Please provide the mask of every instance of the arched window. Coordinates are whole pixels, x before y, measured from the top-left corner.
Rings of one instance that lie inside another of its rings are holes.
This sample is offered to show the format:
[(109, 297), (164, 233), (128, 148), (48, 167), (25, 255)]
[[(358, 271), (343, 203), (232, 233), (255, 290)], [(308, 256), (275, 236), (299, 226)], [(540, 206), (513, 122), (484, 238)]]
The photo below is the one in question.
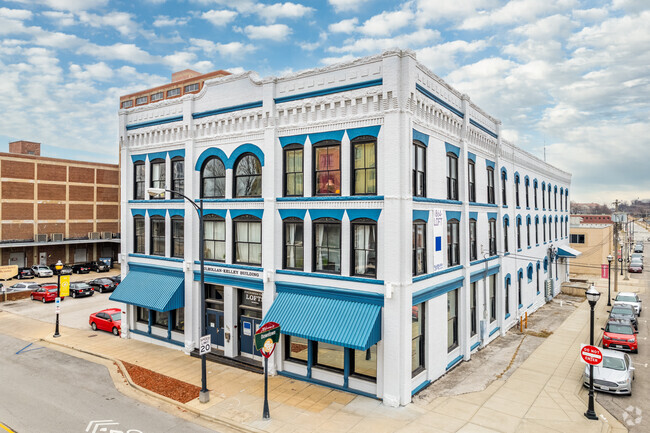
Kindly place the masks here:
[(201, 170), (201, 198), (221, 198), (225, 197), (225, 179), (226, 171), (223, 162), (218, 157), (211, 157), (205, 161)]
[(251, 153), (245, 153), (239, 157), (234, 167), (234, 179), (235, 197), (261, 197), (262, 187), (262, 167), (258, 158)]
[(325, 140), (314, 144), (313, 160), (314, 172), (314, 195), (320, 196), (325, 195), (341, 195), (341, 171), (340, 148), (340, 142), (335, 140)]
[(520, 179), (518, 174), (516, 174), (515, 177), (515, 204), (517, 207), (521, 207), (520, 206), (519, 189)]
[(376, 137), (370, 136), (360, 136), (351, 141), (353, 156), (352, 191), (352, 195), (373, 195), (377, 193), (377, 188), (376, 147), (377, 141)]
[(134, 164), (134, 185), (133, 198), (136, 200), (144, 200), (145, 166), (144, 161), (139, 161)]
[(529, 179), (526, 175), (525, 180), (525, 196), (526, 208), (528, 208), (530, 207), (529, 194)]
[(506, 215), (505, 217), (504, 215), (504, 222), (503, 220), (504, 228), (504, 253), (508, 253), (509, 251), (509, 242), (508, 238), (509, 226), (509, 220)]
[(517, 300), (518, 304), (518, 308), (521, 308), (523, 303), (522, 298), (523, 275), (523, 270), (519, 268), (517, 281), (518, 283), (518, 298)]
[(178, 193), (178, 194), (173, 193), (172, 195), (172, 199), (177, 199), (182, 197), (179, 194), (183, 194), (184, 194), (184, 157), (178, 156), (171, 159), (172, 179), (171, 189)]
[(502, 204), (503, 206), (507, 206), (507, 191), (506, 187), (507, 181), (507, 175), (506, 171), (502, 169), (501, 175), (502, 191)]
[(530, 234), (531, 230), (531, 223), (530, 216), (527, 216), (526, 223), (527, 221), (527, 247), (531, 248), (531, 238)]
[(516, 222), (517, 238), (517, 248), (518, 250), (521, 249), (521, 219), (522, 218), (518, 217)]
[(453, 152), (448, 152), (446, 156), (447, 164), (447, 199), (452, 200), (458, 200), (458, 158)]
[(505, 287), (505, 316), (509, 316), (510, 314), (510, 291), (511, 281), (510, 274), (508, 274), (505, 279), (504, 283)]

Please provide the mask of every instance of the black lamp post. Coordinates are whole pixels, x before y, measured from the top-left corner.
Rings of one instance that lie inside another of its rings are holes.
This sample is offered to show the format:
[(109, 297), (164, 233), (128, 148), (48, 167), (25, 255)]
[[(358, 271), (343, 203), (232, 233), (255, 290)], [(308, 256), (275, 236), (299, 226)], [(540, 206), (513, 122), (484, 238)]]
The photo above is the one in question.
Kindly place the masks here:
[(611, 254), (607, 256), (608, 264), (608, 301), (607, 306), (611, 306), (611, 263), (613, 259), (613, 257)]
[[(182, 197), (192, 204), (197, 212), (199, 219), (199, 248), (200, 270), (200, 301), (201, 305), (200, 326), (200, 337), (207, 334), (206, 325), (205, 298), (204, 275), (204, 236), (203, 213), (203, 200), (198, 204), (194, 201), (186, 196), (176, 191), (162, 188), (148, 188), (148, 194), (152, 197), (163, 196), (165, 191), (169, 192)], [(207, 388), (206, 356), (205, 353), (200, 355), (201, 359), (201, 372), (202, 376), (201, 383), (201, 388), (199, 396), (200, 403), (208, 403), (210, 399), (209, 392)]]
[[(588, 291), (585, 293), (590, 306), (590, 345), (594, 346), (594, 308), (601, 294), (596, 290), (594, 285), (592, 284)], [(590, 375), (588, 411), (584, 413), (585, 417), (591, 420), (598, 420), (598, 417), (595, 412), (594, 407), (594, 386), (593, 382), (594, 370), (594, 365), (589, 365)]]
[(60, 287), (61, 271), (63, 267), (62, 261), (58, 260), (59, 261), (55, 264), (55, 268), (57, 272), (57, 282), (56, 313), (55, 332), (53, 336), (55, 338), (60, 337), (59, 328), (59, 313), (60, 303), (59, 305), (60, 299)]

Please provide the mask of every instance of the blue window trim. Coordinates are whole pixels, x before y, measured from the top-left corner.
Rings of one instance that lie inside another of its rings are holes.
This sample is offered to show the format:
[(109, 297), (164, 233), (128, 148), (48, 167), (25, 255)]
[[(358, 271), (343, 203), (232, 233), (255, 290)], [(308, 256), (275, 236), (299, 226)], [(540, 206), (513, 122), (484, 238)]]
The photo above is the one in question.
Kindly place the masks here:
[(185, 215), (185, 210), (183, 209), (167, 209), (167, 212), (170, 218), (175, 216), (179, 216), (184, 217)]
[(320, 218), (330, 218), (335, 219), (341, 221), (345, 212), (345, 209), (309, 209), (310, 219), (313, 221)]
[(367, 284), (381, 285), (385, 284), (383, 280), (379, 280), (367, 278), (355, 277), (344, 276), (331, 274), (312, 272), (308, 272), (285, 270), (279, 269), (274, 272), (277, 274), (291, 275), (296, 276), (307, 277), (320, 278), (343, 281), (348, 281)]
[(370, 398), (374, 399), (378, 399), (376, 395), (371, 394), (351, 388), (338, 385), (328, 382), (316, 379), (311, 378), (310, 372), (308, 372), (308, 376), (304, 376), (296, 374), (284, 370), (276, 372), (280, 375), (287, 377), (291, 379), (303, 381), (311, 383), (325, 387), (342, 391), (348, 392)]
[(426, 222), (428, 222), (430, 211), (426, 210), (414, 210), (416, 209), (412, 210), (412, 217), (413, 221), (418, 220), (422, 220)]
[(494, 255), (494, 256), (470, 262), (470, 266), (472, 266), (487, 262), (493, 260), (498, 259), (499, 256), (498, 255)]
[(504, 320), (506, 320), (511, 317), (511, 314), (509, 313), (505, 315)]
[(487, 214), (488, 220), (494, 219), (496, 220), (498, 215), (497, 214), (496, 212), (488, 212)]
[(425, 145), (425, 147), (428, 147), (429, 141), (429, 135), (426, 134), (419, 131), (415, 129), (412, 130), (413, 136), (413, 140), (415, 140), (419, 141)]
[(528, 309), (530, 309), (534, 304), (534, 302), (530, 304), (527, 308)]
[(195, 120), (196, 119), (237, 111), (249, 109), (254, 108), (259, 108), (263, 106), (263, 101), (255, 101), (247, 103), (233, 106), (230, 106), (206, 111), (193, 113), (192, 116)]
[(498, 327), (494, 328), (491, 332), (490, 330), (489, 337), (490, 337), (494, 334), (500, 330), (500, 327)]
[(469, 218), (472, 219), (477, 220), (478, 218), (478, 212), (469, 212)]
[(181, 149), (171, 150), (167, 152), (167, 154), (170, 160), (174, 158), (175, 157), (179, 157), (179, 156), (184, 158), (185, 156), (185, 149), (183, 148)]
[(450, 152), (454, 154), (455, 154), (456, 157), (459, 157), (460, 151), (460, 147), (459, 147), (447, 142), (445, 142), (445, 151), (449, 153)]
[(149, 217), (156, 216), (160, 216), (165, 217), (167, 212), (167, 209), (147, 209), (147, 214)]
[(240, 156), (246, 153), (251, 153), (257, 157), (262, 167), (264, 166), (264, 154), (262, 150), (257, 146), (251, 143), (246, 143), (239, 146), (233, 151), (225, 164), (225, 169), (234, 169), (234, 165), (237, 161)]
[(446, 371), (448, 371), (461, 361), (463, 359), (463, 355), (459, 355), (447, 364), (446, 369)]
[(149, 161), (153, 161), (157, 159), (161, 159), (165, 160), (167, 156), (167, 152), (163, 152), (165, 151), (161, 152), (156, 152), (147, 154)]
[(195, 167), (195, 171), (200, 171), (203, 165), (207, 159), (213, 156), (219, 158), (224, 165), (225, 169), (227, 166), (228, 158), (224, 151), (219, 148), (212, 147), (203, 151), (200, 155), (196, 162)]
[(439, 284), (420, 290), (412, 294), (412, 305), (416, 305), (447, 293), (462, 287), (464, 283), (465, 277), (461, 276)]
[(381, 125), (376, 125), (374, 126), (370, 126), (357, 128), (347, 129), (346, 130), (349, 140), (353, 140), (358, 137), (363, 136), (369, 136), (378, 137), (381, 127)]
[(381, 306), (384, 306), (384, 295), (380, 293), (367, 292), (347, 289), (342, 289), (316, 285), (301, 284), (281, 281), (276, 281), (275, 286), (278, 293), (286, 292), (297, 293), (313, 296), (352, 301)]
[(185, 200), (181, 199), (172, 199), (168, 200), (154, 199), (149, 199), (147, 200), (128, 200), (129, 205), (130, 204), (145, 203), (181, 203)]
[(469, 206), (473, 206), (490, 207), (498, 207), (498, 205), (497, 204), (485, 203), (474, 202), (470, 202), (469, 205)]
[(202, 201), (206, 203), (235, 203), (258, 202), (262, 202), (265, 200), (260, 197), (255, 197), (253, 198), (230, 198), (204, 199), (196, 198), (195, 201), (197, 202)]
[(128, 131), (147, 127), (160, 125), (174, 122), (183, 121), (183, 117), (182, 115), (176, 116), (160, 119), (145, 122), (126, 125), (126, 130)]
[(376, 221), (379, 219), (382, 209), (346, 209), (346, 212), (350, 221), (353, 221), (360, 218), (365, 218), (370, 219)]
[(140, 161), (144, 162), (146, 160), (147, 156), (146, 152), (145, 154), (143, 154), (131, 155), (132, 163), (135, 163)]
[(477, 341), (477, 342), (473, 344), (470, 348), (470, 352), (475, 350), (476, 348), (480, 346), (480, 341)]
[(507, 226), (509, 226), (509, 217), (507, 214), (503, 216), (504, 225)]
[(494, 169), (495, 169), (495, 162), (491, 161), (486, 159), (485, 161), (486, 163), (486, 167), (490, 167)]
[(411, 395), (413, 396), (414, 395), (423, 389), (431, 383), (431, 381), (430, 380), (426, 380), (420, 384), (411, 391)]
[(136, 209), (132, 208), (131, 211), (132, 216), (142, 216), (144, 217), (146, 213), (146, 209)]
[(441, 275), (448, 273), (453, 272), (460, 269), (463, 269), (463, 265), (457, 265), (457, 266), (450, 268), (445, 269), (440, 271), (428, 274), (426, 274), (415, 277), (412, 278), (412, 283), (414, 283), (435, 277)]
[(502, 205), (503, 208), (508, 208), (508, 205)]
[(423, 202), (432, 203), (447, 204), (458, 205), (462, 205), (463, 203), (462, 201), (452, 200), (443, 199), (439, 199), (423, 197), (413, 197), (413, 201), (416, 202)]
[(470, 152), (468, 152), (467, 155), (468, 160), (469, 160), (475, 163), (476, 161), (476, 155), (474, 153)]
[(227, 215), (228, 210), (226, 209), (204, 209), (203, 213), (204, 217), (210, 215), (215, 215), (225, 219)]
[[(129, 332), (157, 340), (172, 344), (177, 346), (184, 347), (186, 343), (177, 341), (170, 338), (170, 332), (168, 329), (168, 336), (167, 338), (156, 335), (151, 332), (151, 325), (149, 325), (149, 332), (146, 332), (135, 329), (129, 329)], [(168, 321), (171, 323), (171, 320)]]
[(505, 180), (507, 180), (507, 170), (505, 166), (502, 166), (500, 172), (501, 170), (502, 176), (505, 172)]
[(327, 131), (315, 133), (310, 133), (309, 138), (312, 145), (321, 141), (328, 140), (332, 140), (336, 141), (341, 142), (343, 137), (345, 133), (345, 130), (334, 130), (330, 131)]
[(292, 218), (298, 218), (304, 221), (307, 210), (305, 209), (278, 209), (281, 219)]
[(385, 196), (381, 195), (382, 196), (329, 196), (307, 197), (277, 197), (276, 200), (278, 202), (290, 202), (313, 201), (383, 201)]
[(229, 209), (229, 212), (232, 219), (236, 218), (240, 216), (247, 215), (253, 216), (262, 220), (264, 209)]
[(464, 118), (464, 113), (449, 104), (443, 100), (436, 96), (431, 92), (419, 84), (416, 83), (416, 90), (420, 92), (427, 97), (453, 113), (454, 114), (461, 118)]
[[(177, 262), (182, 263), (184, 259), (182, 258), (167, 257), (163, 256), (150, 255), (135, 253), (129, 253), (128, 256), (130, 257), (141, 258), (157, 260), (164, 261)], [(131, 263), (128, 264), (131, 265)]]
[(482, 131), (486, 133), (496, 139), (498, 138), (498, 135), (472, 119), (469, 120), (470, 124), (476, 127)]
[(458, 220), (460, 223), (461, 219), (461, 212), (459, 211), (451, 211), (447, 210), (446, 213), (446, 217), (447, 221), (454, 219)]
[(292, 95), (278, 98), (274, 98), (274, 102), (278, 104), (312, 97), (328, 95), (330, 94), (370, 87), (379, 86), (383, 84), (383, 79), (376, 79), (367, 81), (339, 86)]
[(520, 183), (520, 179), (521, 179), (519, 174), (518, 171), (515, 171), (515, 175), (514, 180), (515, 178), (515, 183), (518, 184)]

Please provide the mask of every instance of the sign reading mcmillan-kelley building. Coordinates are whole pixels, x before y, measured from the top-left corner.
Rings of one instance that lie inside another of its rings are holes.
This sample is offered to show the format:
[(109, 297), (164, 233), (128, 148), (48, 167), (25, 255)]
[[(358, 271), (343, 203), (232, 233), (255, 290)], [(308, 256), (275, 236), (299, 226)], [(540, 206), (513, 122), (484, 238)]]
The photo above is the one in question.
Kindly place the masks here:
[(206, 273), (207, 272), (218, 274), (223, 274), (233, 276), (237, 276), (251, 278), (262, 278), (262, 272), (258, 271), (225, 267), (217, 266), (205, 265), (204, 269)]

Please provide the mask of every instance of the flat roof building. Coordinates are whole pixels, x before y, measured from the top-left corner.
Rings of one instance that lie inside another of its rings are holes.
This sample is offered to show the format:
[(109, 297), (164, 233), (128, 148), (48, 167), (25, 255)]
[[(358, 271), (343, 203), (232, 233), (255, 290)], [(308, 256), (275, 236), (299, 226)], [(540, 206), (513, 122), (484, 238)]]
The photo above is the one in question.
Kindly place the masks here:
[[(198, 93), (119, 110), (122, 188), (122, 255), (124, 280), (110, 298), (126, 304), (121, 336), (155, 342), (192, 352), (197, 349), (204, 314), (215, 354), (261, 366), (261, 356), (253, 345), (255, 329), (269, 320), (280, 324), (284, 335), (269, 362), (271, 372), (381, 399), (389, 406), (409, 404), (411, 396), (515, 325), (520, 315), (531, 313), (557, 294), (568, 273), (570, 175), (508, 142), (501, 136), (501, 124), (418, 62), (411, 51), (396, 51), (278, 78), (257, 79), (252, 73), (215, 77), (193, 77), (200, 82)], [(182, 196), (203, 204), (205, 241), (199, 245), (199, 220), (194, 206)], [(201, 248), (206, 258), (204, 303), (199, 282)], [(163, 196), (151, 197), (148, 188), (167, 188)]]

